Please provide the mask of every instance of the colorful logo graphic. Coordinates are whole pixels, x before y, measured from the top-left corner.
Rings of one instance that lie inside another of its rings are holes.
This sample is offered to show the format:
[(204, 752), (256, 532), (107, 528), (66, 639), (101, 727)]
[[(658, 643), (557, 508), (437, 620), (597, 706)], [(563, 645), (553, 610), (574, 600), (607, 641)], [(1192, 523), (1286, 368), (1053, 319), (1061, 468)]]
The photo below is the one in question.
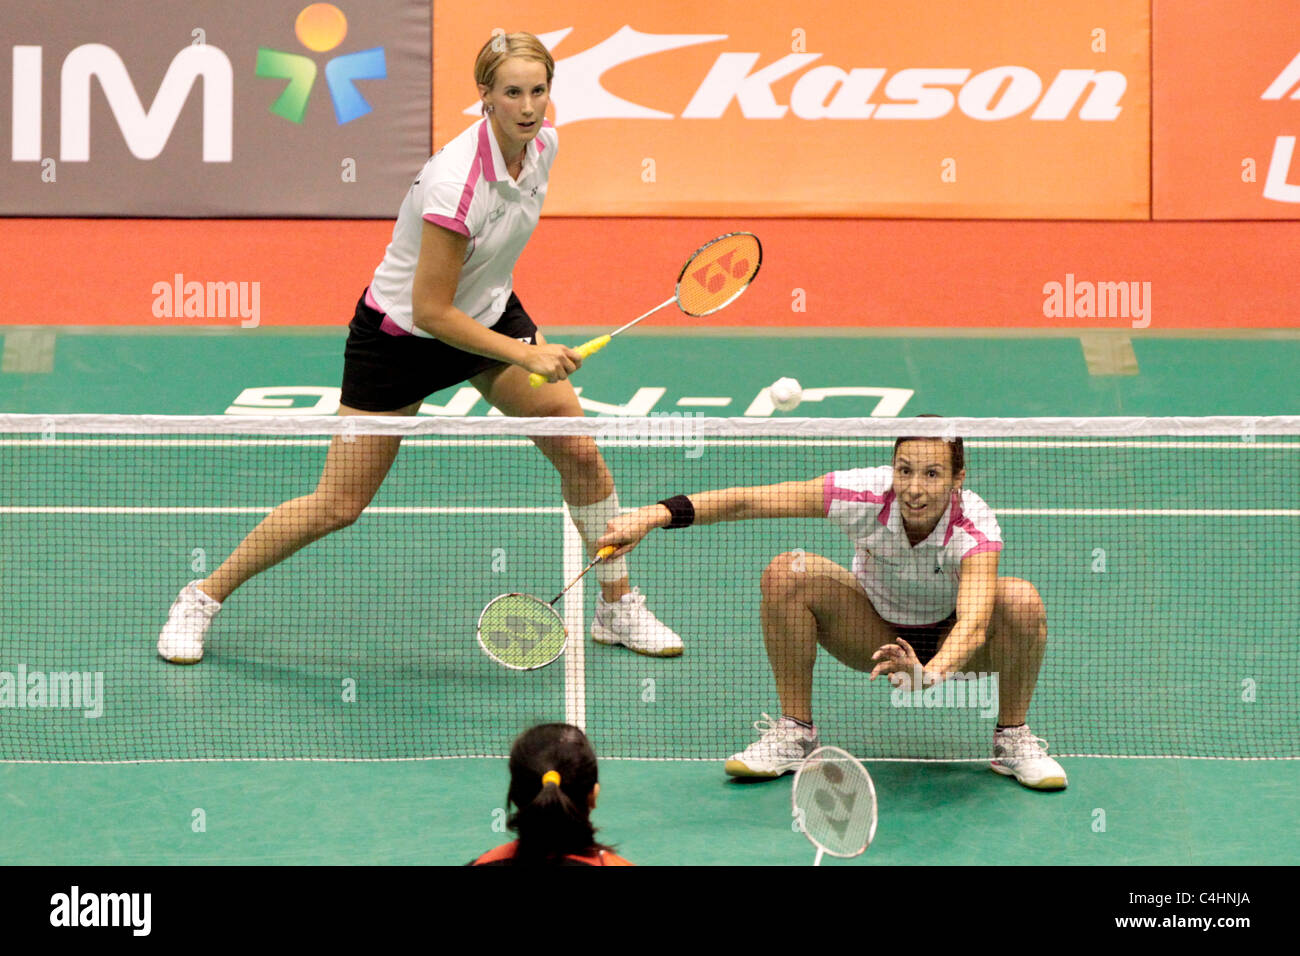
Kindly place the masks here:
[[(372, 108), (353, 83), (358, 80), (387, 78), (384, 47), (377, 47), (334, 57), (325, 63), (324, 71), (338, 124), (342, 125), (370, 113)], [(317, 65), (310, 56), (259, 47), (255, 72), (258, 77), (286, 79), (288, 84), (269, 109), (274, 114), (297, 124), (303, 123), (309, 97), (317, 75)], [(336, 48), (344, 41), (348, 27), (347, 19), (339, 8), (329, 3), (313, 3), (303, 9), (295, 20), (295, 32), (300, 42), (312, 52), (322, 53)]]

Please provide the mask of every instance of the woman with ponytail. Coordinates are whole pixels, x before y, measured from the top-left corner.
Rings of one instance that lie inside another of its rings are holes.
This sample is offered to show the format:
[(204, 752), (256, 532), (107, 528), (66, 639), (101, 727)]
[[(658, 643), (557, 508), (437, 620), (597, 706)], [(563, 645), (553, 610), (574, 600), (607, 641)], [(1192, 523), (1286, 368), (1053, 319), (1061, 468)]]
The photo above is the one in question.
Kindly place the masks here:
[(507, 801), (512, 811), (507, 819), (507, 827), (518, 835), (517, 839), (483, 854), (470, 865), (628, 866), (633, 865), (596, 840), (589, 813), (595, 808), (599, 790), (596, 755), (581, 729), (564, 723), (536, 725), (519, 736), (512, 746), (509, 762), (511, 780)]

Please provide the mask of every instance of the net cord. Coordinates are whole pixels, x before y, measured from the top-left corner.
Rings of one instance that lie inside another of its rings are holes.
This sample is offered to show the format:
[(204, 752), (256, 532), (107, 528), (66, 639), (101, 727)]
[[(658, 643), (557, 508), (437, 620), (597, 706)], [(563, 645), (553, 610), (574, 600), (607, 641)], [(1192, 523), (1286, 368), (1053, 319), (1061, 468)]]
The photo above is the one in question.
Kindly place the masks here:
[(1078, 418), (759, 418), (674, 416), (579, 418), (336, 416), (224, 416), (76, 414), (59, 415), (0, 414), (0, 433), (37, 435), (43, 441), (57, 442), (61, 435), (264, 435), (294, 437), (321, 435), (359, 436), (363, 435), (481, 437), (487, 436), (588, 435), (598, 438), (685, 437), (896, 438), (901, 436), (981, 438), (1185, 438), (1228, 437), (1250, 446), (1258, 436), (1300, 436), (1300, 416), (1122, 417)]

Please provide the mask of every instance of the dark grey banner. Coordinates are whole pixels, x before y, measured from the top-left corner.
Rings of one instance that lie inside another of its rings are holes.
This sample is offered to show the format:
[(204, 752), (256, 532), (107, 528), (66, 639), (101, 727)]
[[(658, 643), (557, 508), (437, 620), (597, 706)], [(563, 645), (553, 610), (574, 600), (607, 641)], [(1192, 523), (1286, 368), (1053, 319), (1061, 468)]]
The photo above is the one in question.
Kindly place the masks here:
[(0, 215), (200, 217), (392, 217), (408, 184), (431, 153), (431, 6), (428, 0), (347, 0), (336, 4), (283, 0), (141, 0), (89, 4), (81, 0), (50, 0), (37, 4), (6, 3), (0, 17), (0, 50), (10, 62), (0, 64)]

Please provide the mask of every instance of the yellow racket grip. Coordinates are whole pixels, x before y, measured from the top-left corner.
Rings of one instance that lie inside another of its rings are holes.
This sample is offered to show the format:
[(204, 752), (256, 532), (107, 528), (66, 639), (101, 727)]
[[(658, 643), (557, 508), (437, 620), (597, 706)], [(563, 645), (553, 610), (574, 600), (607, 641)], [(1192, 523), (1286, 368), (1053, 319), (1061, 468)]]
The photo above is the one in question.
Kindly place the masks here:
[(600, 549), (597, 553), (597, 558), (603, 560), (607, 558), (617, 550), (617, 547), (611, 545)]
[[(608, 333), (580, 345), (573, 349), (585, 359), (610, 343), (611, 337)], [(530, 385), (535, 388), (547, 383), (547, 378), (534, 372), (529, 379)]]
[(611, 342), (611, 335), (605, 334), (580, 345), (574, 349), (585, 359), (606, 346)]

